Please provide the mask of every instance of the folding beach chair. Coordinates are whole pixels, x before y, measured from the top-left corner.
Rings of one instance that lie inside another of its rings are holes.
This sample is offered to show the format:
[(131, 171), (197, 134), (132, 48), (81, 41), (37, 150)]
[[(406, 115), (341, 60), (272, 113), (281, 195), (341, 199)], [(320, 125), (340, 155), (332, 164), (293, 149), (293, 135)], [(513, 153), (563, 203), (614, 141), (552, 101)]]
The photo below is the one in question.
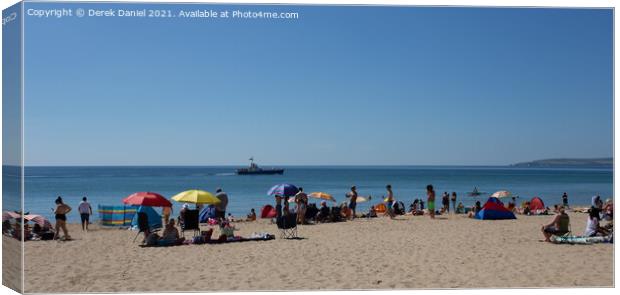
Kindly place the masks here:
[(191, 210), (187, 209), (184, 213), (182, 226), (181, 227), (183, 236), (185, 237), (185, 231), (193, 230), (194, 232), (194, 236), (195, 236), (200, 232), (199, 221), (199, 210)]
[(297, 214), (291, 214), (277, 218), (276, 222), (277, 226), (280, 231), (280, 237), (283, 239), (294, 239), (298, 238), (297, 227)]

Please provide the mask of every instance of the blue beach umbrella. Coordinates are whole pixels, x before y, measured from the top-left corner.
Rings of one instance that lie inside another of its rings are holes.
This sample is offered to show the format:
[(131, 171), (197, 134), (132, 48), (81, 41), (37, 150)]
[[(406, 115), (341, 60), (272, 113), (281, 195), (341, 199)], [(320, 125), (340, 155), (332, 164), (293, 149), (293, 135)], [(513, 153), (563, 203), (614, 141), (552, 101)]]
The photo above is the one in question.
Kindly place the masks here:
[(270, 195), (291, 196), (293, 196), (299, 192), (299, 189), (295, 186), (291, 184), (279, 184), (274, 186), (269, 190), (267, 194)]

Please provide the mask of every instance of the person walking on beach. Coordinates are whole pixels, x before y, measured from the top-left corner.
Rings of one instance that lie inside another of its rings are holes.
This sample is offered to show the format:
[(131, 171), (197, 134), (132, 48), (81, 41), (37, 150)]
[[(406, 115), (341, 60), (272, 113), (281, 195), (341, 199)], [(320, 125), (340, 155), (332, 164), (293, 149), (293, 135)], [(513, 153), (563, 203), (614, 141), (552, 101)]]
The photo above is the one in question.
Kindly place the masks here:
[(80, 214), (81, 220), (82, 230), (88, 230), (89, 220), (89, 216), (92, 215), (92, 208), (86, 197), (83, 197), (78, 207), (78, 210)]
[(305, 214), (307, 206), (308, 198), (307, 194), (304, 193), (302, 187), (298, 187), (299, 191), (298, 192), (295, 196), (295, 202), (297, 206), (296, 210), (297, 212), (297, 223), (300, 224), (306, 224), (305, 219)]
[(228, 201), (229, 201), (228, 196), (221, 188), (217, 188), (215, 197), (219, 199), (220, 203), (216, 205), (215, 210), (216, 208), (216, 219), (225, 220), (226, 216), (225, 214), (226, 212)]
[(435, 192), (433, 186), (430, 184), (426, 186), (427, 192), (427, 205), (431, 220), (435, 218)]
[(562, 196), (562, 201), (563, 205), (565, 208), (569, 208), (568, 197), (566, 192), (564, 192)]
[(53, 239), (55, 240), (59, 237), (60, 229), (62, 229), (64, 236), (64, 240), (70, 240), (71, 238), (68, 233), (66, 225), (66, 214), (71, 211), (71, 207), (63, 203), (62, 199), (59, 195), (55, 201), (56, 207), (54, 211), (56, 221), (55, 228), (55, 233)]
[(356, 186), (352, 186), (351, 189), (351, 190), (347, 195), (347, 196), (350, 200), (349, 201), (349, 210), (350, 208), (352, 212), (351, 216), (351, 220), (353, 220), (356, 216), (356, 205), (358, 194), (356, 190)]
[(456, 214), (457, 208), (457, 196), (456, 192), (452, 192), (451, 196), (451, 200), (453, 209), (453, 213), (454, 211)]
[(393, 206), (394, 204), (394, 198), (391, 185), (389, 184), (387, 185), (386, 186), (387, 193), (386, 210), (386, 215), (387, 215), (392, 219), (394, 219), (395, 215)]

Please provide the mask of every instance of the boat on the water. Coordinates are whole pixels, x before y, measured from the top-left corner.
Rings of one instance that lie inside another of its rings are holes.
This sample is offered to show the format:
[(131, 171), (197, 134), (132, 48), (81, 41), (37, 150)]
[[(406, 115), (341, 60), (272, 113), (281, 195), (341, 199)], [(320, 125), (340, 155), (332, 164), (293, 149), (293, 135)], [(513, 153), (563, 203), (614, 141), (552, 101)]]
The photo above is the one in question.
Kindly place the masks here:
[(483, 194), (485, 194), (485, 192), (483, 192), (479, 191), (477, 187), (474, 187), (473, 191), (468, 193), (469, 196), (479, 196)]
[(254, 161), (253, 157), (249, 159), (251, 163), (250, 162), (250, 167), (237, 169), (236, 173), (239, 175), (268, 175), (283, 174), (284, 170), (285, 169), (273, 168), (260, 168)]

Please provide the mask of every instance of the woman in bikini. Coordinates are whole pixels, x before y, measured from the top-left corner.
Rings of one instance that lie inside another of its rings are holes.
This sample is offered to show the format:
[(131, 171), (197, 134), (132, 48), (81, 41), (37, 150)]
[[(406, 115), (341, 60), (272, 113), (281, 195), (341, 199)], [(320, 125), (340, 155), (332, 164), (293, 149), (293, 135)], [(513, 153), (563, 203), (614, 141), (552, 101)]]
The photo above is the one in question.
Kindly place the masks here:
[(54, 240), (59, 238), (60, 229), (62, 229), (64, 236), (64, 240), (70, 240), (71, 238), (68, 233), (66, 225), (66, 214), (70, 212), (71, 208), (67, 205), (63, 203), (62, 198), (59, 196), (55, 201), (56, 207), (54, 211), (56, 221), (55, 228), (55, 234), (53, 238)]

